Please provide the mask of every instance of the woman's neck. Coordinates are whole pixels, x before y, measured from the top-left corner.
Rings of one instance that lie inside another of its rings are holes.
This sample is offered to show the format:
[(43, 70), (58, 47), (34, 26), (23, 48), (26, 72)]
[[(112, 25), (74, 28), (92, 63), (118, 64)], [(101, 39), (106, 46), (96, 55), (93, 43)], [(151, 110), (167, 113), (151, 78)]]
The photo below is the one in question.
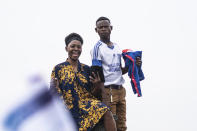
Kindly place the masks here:
[(69, 65), (72, 65), (74, 71), (77, 72), (78, 68), (78, 60), (73, 60), (69, 58), (68, 59), (67, 61), (71, 64)]

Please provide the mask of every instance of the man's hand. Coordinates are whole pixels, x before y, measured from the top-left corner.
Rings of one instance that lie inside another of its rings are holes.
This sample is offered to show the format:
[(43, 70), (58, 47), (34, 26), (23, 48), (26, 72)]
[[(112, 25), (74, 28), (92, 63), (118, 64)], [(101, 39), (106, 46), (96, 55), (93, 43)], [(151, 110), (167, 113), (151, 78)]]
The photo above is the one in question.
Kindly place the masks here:
[(137, 57), (136, 60), (136, 64), (137, 66), (141, 66), (142, 62), (140, 57)]

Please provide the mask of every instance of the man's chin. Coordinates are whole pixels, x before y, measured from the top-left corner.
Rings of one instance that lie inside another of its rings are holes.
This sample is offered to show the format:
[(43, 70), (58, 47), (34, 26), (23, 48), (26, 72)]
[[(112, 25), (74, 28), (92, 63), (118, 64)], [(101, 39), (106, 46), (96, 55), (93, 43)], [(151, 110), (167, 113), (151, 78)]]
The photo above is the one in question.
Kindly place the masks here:
[(108, 36), (106, 35), (100, 35), (100, 38), (104, 39), (108, 39)]

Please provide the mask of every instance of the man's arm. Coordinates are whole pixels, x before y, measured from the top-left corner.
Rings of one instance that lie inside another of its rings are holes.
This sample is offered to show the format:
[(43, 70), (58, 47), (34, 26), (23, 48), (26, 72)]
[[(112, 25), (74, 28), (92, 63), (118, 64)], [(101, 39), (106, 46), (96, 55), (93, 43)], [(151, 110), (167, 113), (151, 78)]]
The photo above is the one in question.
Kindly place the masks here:
[[(142, 62), (140, 57), (136, 57), (136, 64), (137, 66), (141, 66)], [(126, 74), (128, 71), (128, 67), (124, 66), (126, 67), (121, 67), (122, 73), (122, 75)]]
[(121, 67), (122, 73), (122, 75), (126, 74), (128, 71), (128, 67)]

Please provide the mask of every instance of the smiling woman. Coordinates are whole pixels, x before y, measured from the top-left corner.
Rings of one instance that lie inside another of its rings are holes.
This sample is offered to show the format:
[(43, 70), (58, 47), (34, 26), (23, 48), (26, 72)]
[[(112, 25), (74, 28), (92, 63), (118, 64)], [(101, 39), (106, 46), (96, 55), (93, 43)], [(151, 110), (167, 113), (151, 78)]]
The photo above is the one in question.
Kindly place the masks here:
[(78, 56), (79, 57), (81, 53), (81, 47), (82, 49), (81, 45), (82, 46), (80, 41), (76, 40), (72, 40), (74, 41), (71, 41), (69, 45), (66, 47), (66, 51), (68, 51), (68, 54), (69, 58), (75, 61), (78, 60)]
[(82, 49), (83, 40), (80, 35), (79, 35), (75, 33), (72, 33), (68, 35), (65, 39), (66, 46), (65, 48), (68, 53), (68, 57), (69, 57), (68, 59), (75, 61), (77, 61), (81, 53)]
[(55, 66), (52, 72), (51, 78), (52, 78), (51, 84), (50, 88), (52, 92), (57, 93), (63, 100), (67, 107), (70, 111), (74, 119), (77, 126), (80, 131), (89, 130), (90, 130), (99, 122), (102, 117), (104, 118), (104, 124), (106, 131), (115, 131), (116, 127), (115, 122), (109, 109), (107, 106), (93, 96), (93, 94), (103, 86), (101, 82), (99, 77), (96, 77), (98, 76), (94, 74), (94, 78), (90, 76), (91, 72), (90, 67), (86, 65), (79, 62), (78, 58), (79, 58), (82, 51), (82, 48), (83, 40), (81, 36), (75, 33), (70, 33), (65, 39), (66, 46), (65, 48), (68, 53), (68, 57), (66, 61)]

